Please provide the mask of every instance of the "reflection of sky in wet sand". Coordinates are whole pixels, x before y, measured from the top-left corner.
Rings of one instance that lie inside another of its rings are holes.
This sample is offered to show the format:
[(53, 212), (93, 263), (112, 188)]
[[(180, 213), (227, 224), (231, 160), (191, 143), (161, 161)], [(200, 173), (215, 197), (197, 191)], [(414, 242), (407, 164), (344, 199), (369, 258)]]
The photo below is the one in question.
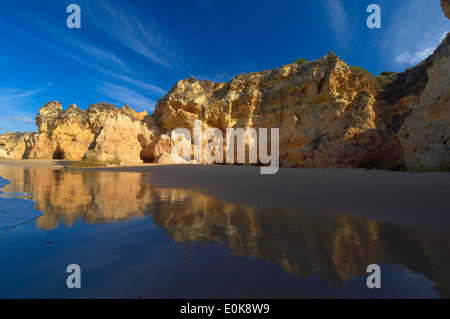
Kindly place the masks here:
[[(16, 167), (0, 166), (0, 176), (13, 182), (3, 188), (3, 197), (9, 198), (18, 196), (36, 202), (35, 208), (44, 214), (36, 220), (37, 231), (30, 225), (22, 226), (0, 238), (0, 246), (3, 251), (0, 270), (10, 272), (15, 266), (24, 267), (26, 260), (17, 257), (27, 251), (38, 267), (54, 272), (53, 267), (67, 265), (79, 259), (88, 270), (84, 278), (98, 285), (76, 293), (89, 297), (114, 297), (108, 278), (123, 278), (117, 296), (138, 297), (132, 292), (139, 291), (148, 297), (334, 297), (450, 297), (450, 237), (449, 233), (418, 229), (340, 215), (259, 209), (229, 204), (187, 190), (158, 188), (151, 184), (149, 175), (138, 173), (118, 173), (86, 171), (28, 170)], [(366, 266), (373, 263), (381, 263), (383, 274), (383, 289), (377, 292), (369, 291), (365, 285)], [(9, 285), (15, 280), (20, 283), (29, 277), (12, 272), (9, 279), (0, 280), (0, 284)], [(44, 292), (41, 284), (39, 293), (52, 296), (52, 292)], [(50, 240), (54, 245), (41, 245)], [(45, 257), (45, 265), (39, 260)], [(12, 295), (21, 293), (10, 291)]]
[(39, 211), (36, 211), (33, 207), (32, 203), (24, 200), (23, 201), (13, 200), (6, 200), (0, 199), (0, 236), (12, 229), (23, 224), (31, 221), (42, 215)]

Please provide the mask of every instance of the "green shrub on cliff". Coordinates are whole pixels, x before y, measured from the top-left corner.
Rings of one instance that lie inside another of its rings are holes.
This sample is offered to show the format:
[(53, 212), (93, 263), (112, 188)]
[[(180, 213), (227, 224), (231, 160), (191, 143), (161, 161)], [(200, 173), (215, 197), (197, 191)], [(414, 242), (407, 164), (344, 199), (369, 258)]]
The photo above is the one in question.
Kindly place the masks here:
[(303, 58), (297, 60), (293, 63), (302, 64), (303, 64), (307, 62), (307, 60)]
[(384, 71), (379, 75), (386, 76), (397, 74), (396, 72)]
[(372, 75), (372, 73), (371, 73), (367, 70), (366, 70), (363, 68), (359, 66), (350, 66), (350, 67), (352, 70), (362, 72), (368, 75)]

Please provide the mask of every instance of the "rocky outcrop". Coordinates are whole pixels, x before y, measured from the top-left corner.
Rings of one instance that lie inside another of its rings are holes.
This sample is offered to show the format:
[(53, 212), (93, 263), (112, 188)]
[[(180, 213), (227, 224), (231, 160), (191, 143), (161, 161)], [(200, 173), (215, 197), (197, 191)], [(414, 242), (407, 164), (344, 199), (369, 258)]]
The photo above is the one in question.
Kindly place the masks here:
[(446, 15), (446, 17), (450, 19), (450, 0), (439, 0), (441, 1), (441, 5), (445, 15)]
[[(22, 158), (31, 159), (56, 159), (81, 160), (89, 149), (94, 147), (98, 136), (101, 136), (101, 131), (105, 129), (108, 122), (114, 116), (128, 119), (129, 121), (139, 123), (148, 115), (147, 112), (137, 113), (131, 109), (128, 105), (118, 109), (113, 105), (105, 103), (100, 103), (91, 105), (85, 110), (81, 110), (74, 104), (69, 106), (67, 110), (63, 110), (60, 102), (53, 101), (48, 103), (40, 109), (39, 113), (36, 117), (36, 124), (38, 127), (38, 133), (6, 133), (0, 137), (0, 146), (6, 153), (5, 157), (18, 159)], [(121, 140), (122, 145), (127, 140)], [(123, 125), (121, 129), (127, 129)], [(129, 151), (125, 149), (125, 154)]]
[(450, 56), (450, 33), (444, 40), (441, 46), (433, 54), (417, 68), (425, 68), (428, 79), (428, 82), (424, 90), (417, 100), (411, 107), (411, 114), (405, 121), (398, 134), (405, 156), (406, 163), (409, 170), (417, 170), (450, 171), (450, 165)]
[(175, 128), (180, 127), (192, 128), (195, 119), (202, 120), (204, 130), (211, 126), (219, 128), (224, 134), (227, 128), (247, 127), (262, 128), (280, 128), (280, 163), (285, 167), (379, 167), (387, 169), (393, 169), (404, 166), (404, 158), (394, 131), (390, 129), (388, 123), (379, 121), (383, 118), (389, 120), (387, 108), (381, 107), (376, 98), (380, 88), (374, 76), (350, 67), (332, 52), (319, 60), (300, 64), (294, 63), (269, 71), (238, 75), (226, 84), (205, 81), (201, 82), (193, 78), (183, 80), (176, 84), (168, 94), (159, 101), (154, 114), (160, 127), (166, 134)]
[(13, 159), (18, 159), (27, 158), (30, 148), (33, 143), (35, 134), (31, 133), (14, 133), (8, 132), (0, 136), (0, 158)]
[(0, 159), (10, 159), (10, 157), (8, 153), (7, 154), (6, 150), (2, 149), (0, 149)]
[(450, 171), (450, 57), (450, 35), (447, 35), (443, 43), (436, 51), (424, 64), (430, 65), (426, 72), (429, 79), (428, 83), (417, 101), (412, 107), (411, 115), (406, 119), (398, 134), (405, 156), (407, 166), (409, 170), (423, 170), (446, 171)]
[(63, 111), (61, 103), (57, 102), (50, 102), (41, 108), (36, 118), (36, 122), (40, 134), (36, 134), (34, 143), (29, 152), (28, 158), (35, 159), (60, 159), (81, 160), (93, 138), (95, 131), (92, 124), (96, 120), (90, 114), (89, 110), (85, 111), (80, 110), (76, 105), (70, 105), (67, 111)]
[(39, 133), (46, 133), (55, 129), (56, 129), (56, 121), (63, 111), (62, 110), (62, 103), (54, 101), (53, 102), (49, 102), (40, 108), (40, 112), (36, 117), (36, 124), (38, 127)]
[(111, 112), (107, 117), (102, 127), (95, 136), (93, 141), (88, 150), (84, 155), (85, 159), (102, 162), (106, 162), (114, 164), (119, 164), (123, 163), (130, 164), (142, 162), (141, 152), (156, 139), (159, 131), (155, 124), (152, 116), (147, 116), (141, 120), (137, 114), (129, 114), (121, 112)]
[[(308, 62), (303, 59), (273, 70), (237, 75), (229, 83), (214, 83), (191, 78), (179, 81), (157, 104), (153, 115), (135, 112), (127, 106), (118, 109), (112, 105), (104, 103), (94, 104), (84, 111), (73, 105), (63, 111), (60, 102), (50, 102), (41, 108), (36, 120), (39, 134), (8, 134), (0, 136), (1, 157), (20, 158), (54, 158), (123, 164), (133, 164), (138, 162), (171, 163), (172, 142), (170, 136), (175, 128), (193, 129), (195, 119), (203, 122), (203, 131), (211, 127), (220, 129), (224, 136), (227, 128), (280, 128), (280, 164), (284, 167), (344, 167), (419, 170), (450, 170), (450, 59), (450, 39), (448, 35), (433, 54), (419, 65), (402, 73), (383, 72), (380, 76), (374, 76), (360, 68), (349, 66), (332, 52), (320, 59)], [(449, 16), (449, 0), (441, 1), (444, 12)]]

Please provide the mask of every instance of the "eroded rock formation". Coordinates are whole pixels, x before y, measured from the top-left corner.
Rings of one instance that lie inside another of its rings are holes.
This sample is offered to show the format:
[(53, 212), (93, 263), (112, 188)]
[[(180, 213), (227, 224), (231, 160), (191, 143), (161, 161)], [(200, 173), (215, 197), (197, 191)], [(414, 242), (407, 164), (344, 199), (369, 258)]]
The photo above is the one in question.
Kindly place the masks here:
[(427, 170), (446, 171), (450, 170), (450, 54), (450, 35), (447, 35), (443, 43), (435, 52), (435, 53), (422, 63), (419, 67), (427, 69), (428, 82), (421, 94), (411, 107), (411, 115), (406, 119), (404, 124), (401, 128), (398, 135), (404, 153), (407, 166), (409, 170)]
[(404, 158), (394, 132), (383, 119), (390, 119), (385, 108), (381, 108), (376, 98), (379, 90), (376, 78), (348, 66), (332, 52), (320, 60), (299, 64), (295, 63), (273, 70), (236, 76), (228, 83), (224, 84), (205, 81), (201, 82), (192, 78), (178, 82), (168, 94), (159, 101), (154, 114), (161, 128), (166, 134), (175, 128), (180, 127), (192, 128), (195, 118), (203, 121), (205, 130), (208, 126), (220, 128), (224, 133), (227, 128), (245, 127), (264, 128), (280, 128), (280, 164), (285, 167), (379, 167), (387, 169), (393, 169), (404, 165)]
[(33, 141), (34, 135), (33, 133), (18, 133), (20, 132), (14, 133), (8, 132), (0, 136), (0, 158), (6, 159), (10, 159), (10, 158), (14, 159), (27, 158), (28, 152)]
[[(62, 106), (60, 102), (53, 101), (48, 103), (40, 109), (39, 113), (36, 117), (36, 124), (38, 128), (38, 133), (7, 133), (0, 136), (0, 146), (6, 151), (9, 158), (18, 159), (56, 159), (81, 160), (90, 148), (95, 148), (97, 139), (103, 130), (107, 130), (107, 125), (112, 118), (126, 118), (132, 121), (140, 122), (148, 115), (147, 112), (137, 113), (130, 109), (128, 105), (121, 108), (117, 108), (113, 105), (105, 103), (101, 103), (90, 105), (86, 110), (82, 110), (75, 105), (70, 105), (67, 110), (62, 110)], [(122, 140), (120, 145), (123, 145), (126, 140)], [(125, 126), (121, 129), (128, 129)], [(105, 152), (109, 151), (105, 148)]]
[(450, 19), (450, 0), (439, 0), (441, 1), (441, 5), (443, 9), (444, 13), (446, 16), (446, 17)]

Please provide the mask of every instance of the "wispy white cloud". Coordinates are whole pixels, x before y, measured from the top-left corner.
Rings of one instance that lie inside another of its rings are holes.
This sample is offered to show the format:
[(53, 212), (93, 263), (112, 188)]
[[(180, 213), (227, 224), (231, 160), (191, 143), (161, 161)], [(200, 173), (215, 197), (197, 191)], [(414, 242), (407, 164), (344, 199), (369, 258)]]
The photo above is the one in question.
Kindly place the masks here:
[(47, 85), (39, 88), (28, 90), (18, 89), (14, 88), (10, 88), (0, 87), (0, 107), (6, 107), (9, 106), (4, 104), (7, 104), (12, 103), (17, 100), (24, 98), (29, 97), (43, 91), (52, 84), (48, 83)]
[(444, 31), (439, 34), (438, 34), (437, 38), (440, 44), (442, 42), (450, 31), (450, 30), (446, 30)]
[[(107, 64), (111, 67), (111, 63), (114, 68), (119, 68), (128, 70), (128, 67), (125, 62), (116, 55), (109, 51), (107, 51), (84, 40), (79, 39), (66, 31), (68, 30), (59, 28), (54, 25), (47, 20), (31, 12), (23, 11), (22, 16), (26, 17), (29, 22), (34, 24), (39, 27), (39, 29), (45, 30), (46, 35), (52, 39), (51, 44), (56, 47), (61, 47), (57, 44), (60, 43), (66, 48), (71, 47), (79, 51), (87, 56), (95, 59), (96, 63)], [(73, 59), (76, 56), (72, 53), (65, 50), (61, 52), (66, 52), (66, 55)], [(41, 37), (42, 42), (47, 42)], [(87, 59), (82, 59), (80, 60), (84, 61)], [(75, 59), (79, 61), (79, 58)]]
[(348, 45), (352, 37), (354, 30), (350, 28), (349, 17), (342, 2), (339, 0), (322, 0), (325, 6), (328, 13), (329, 20), (330, 26), (333, 30), (336, 36), (337, 41), (341, 44)]
[(6, 117), (6, 118), (12, 121), (25, 123), (28, 124), (35, 124), (35, 120), (33, 118), (29, 117), (10, 116), (8, 116)]
[(165, 40), (166, 37), (149, 21), (144, 17), (140, 17), (136, 10), (128, 4), (126, 10), (118, 5), (111, 6), (107, 1), (96, 1), (95, 4), (100, 6), (105, 15), (100, 16), (92, 14), (93, 19), (95, 19), (98, 26), (108, 33), (110, 36), (132, 50), (144, 56), (155, 63), (168, 69), (172, 69), (174, 65), (171, 61), (180, 59), (174, 55), (175, 51), (170, 42)]
[(143, 111), (144, 110), (152, 111), (157, 102), (148, 98), (139, 93), (124, 87), (110, 83), (104, 82), (98, 89), (99, 93), (100, 92), (110, 99), (109, 103), (110, 102), (114, 104), (123, 105), (127, 104), (131, 107), (135, 109)]
[(14, 88), (0, 87), (0, 111), (2, 115), (0, 118), (0, 123), (4, 129), (0, 131), (4, 132), (6, 129), (12, 131), (32, 131), (36, 129), (35, 122), (33, 118), (35, 116), (25, 109), (31, 105), (36, 105), (36, 95), (45, 91), (51, 84), (48, 84), (42, 87), (29, 89), (27, 90)]
[[(78, 38), (67, 32), (65, 28), (59, 28), (48, 21), (30, 12), (24, 10), (23, 14), (29, 22), (36, 24), (41, 29), (45, 30), (46, 37), (37, 36), (10, 26), (5, 26), (11, 30), (36, 42), (49, 48), (65, 57), (109, 78), (113, 78), (118, 81), (128, 83), (130, 86), (139, 88), (146, 91), (146, 94), (163, 96), (167, 91), (153, 84), (137, 79), (136, 76), (139, 72), (131, 69), (125, 61), (112, 52), (103, 49), (96, 45), (89, 44), (89, 42)], [(106, 4), (111, 12), (115, 10)], [(44, 40), (51, 37), (54, 41)]]
[(95, 46), (91, 45), (86, 45), (80, 42), (74, 42), (75, 45), (86, 53), (93, 57), (98, 61), (100, 61), (106, 64), (111, 64), (111, 62), (128, 70), (128, 66), (122, 60), (112, 53)]
[(411, 1), (405, 6), (406, 1), (396, 2), (390, 14), (390, 18), (384, 22), (386, 27), (382, 29), (385, 35), (380, 46), (380, 51), (387, 61), (393, 61), (387, 63), (396, 71), (400, 71), (405, 67), (416, 65), (428, 57), (441, 43), (450, 28), (450, 23), (444, 16), (438, 1), (430, 1), (422, 0), (420, 1)]
[[(41, 38), (10, 26), (5, 25), (0, 22), (0, 26), (7, 28), (12, 31), (51, 49), (53, 52), (57, 52), (67, 58), (104, 75), (115, 78), (115, 79), (126, 82), (133, 86), (136, 86), (147, 91), (147, 94), (164, 95), (167, 91), (153, 84), (149, 83), (133, 78), (122, 73), (114, 72), (109, 64), (105, 64), (105, 66), (90, 61), (76, 54), (72, 51), (70, 51), (54, 42), (47, 41)], [(86, 45), (78, 41), (74, 40), (71, 45), (77, 47), (94, 56), (103, 62), (113, 61), (117, 65), (124, 67), (121, 69), (129, 69), (123, 61), (113, 54), (104, 50), (91, 46)], [(58, 34), (59, 30), (54, 32)], [(50, 26), (47, 30), (51, 30)]]
[(33, 41), (49, 48), (54, 52), (58, 52), (58, 53), (79, 63), (88, 66), (92, 65), (91, 64), (77, 55), (66, 49), (59, 46), (53, 42), (47, 41), (42, 38), (24, 31), (18, 29), (9, 25), (4, 24), (0, 22), (0, 26)]
[(442, 32), (436, 36), (436, 40), (435, 45), (427, 47), (427, 48), (417, 51), (413, 52), (411, 52), (407, 50), (403, 52), (396, 57), (396, 60), (399, 64), (404, 65), (415, 65), (421, 62), (431, 55), (435, 50), (439, 44), (443, 41), (449, 31), (447, 30), (443, 32)]
[(415, 65), (421, 62), (427, 58), (427, 57), (433, 53), (436, 48), (437, 47), (429, 47), (422, 50), (414, 52), (406, 51), (402, 52), (401, 54), (396, 57), (396, 60), (399, 64), (404, 65)]
[(206, 0), (195, 0), (199, 6), (203, 8), (207, 13), (207, 16), (210, 18), (211, 22), (209, 25), (216, 29), (216, 30), (219, 34), (225, 41), (231, 49), (235, 51), (236, 53), (241, 54), (241, 50), (238, 47), (231, 39), (228, 35), (223, 29), (217, 22), (218, 20), (219, 22), (220, 17), (216, 12), (214, 8), (214, 2)]
[(127, 82), (144, 90), (149, 94), (151, 94), (160, 95), (161, 97), (167, 93), (167, 91), (155, 85), (136, 79), (126, 76), (126, 75), (109, 72), (105, 71), (106, 74), (106, 72), (112, 76), (123, 81)]

